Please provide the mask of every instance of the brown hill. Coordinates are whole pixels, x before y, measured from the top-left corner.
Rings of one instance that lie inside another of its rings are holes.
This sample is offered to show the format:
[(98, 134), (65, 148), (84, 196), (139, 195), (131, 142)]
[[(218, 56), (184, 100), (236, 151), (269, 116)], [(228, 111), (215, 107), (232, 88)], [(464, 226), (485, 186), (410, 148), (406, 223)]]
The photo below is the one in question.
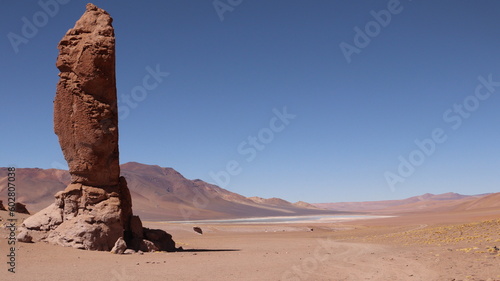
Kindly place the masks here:
[[(287, 201), (277, 198), (254, 200), (200, 180), (188, 180), (172, 168), (164, 168), (157, 166), (132, 162), (121, 165), (121, 173), (127, 180), (133, 200), (133, 208), (135, 213), (146, 219), (153, 220), (186, 220), (209, 219), (236, 218), (266, 216), (278, 216), (335, 213), (331, 211), (312, 208), (306, 206), (294, 205)], [(28, 209), (33, 213), (53, 203), (55, 193), (64, 189), (71, 180), (67, 171), (52, 169), (47, 170), (35, 168), (18, 168), (16, 172), (17, 200), (26, 204)], [(7, 198), (5, 190), (7, 178), (3, 176), (0, 180), (0, 200)], [(6, 168), (0, 168), (1, 175), (7, 175)]]
[(294, 206), (306, 208), (315, 209), (321, 209), (309, 203), (303, 201), (299, 201), (292, 204), (294, 205)]
[(411, 197), (406, 199), (398, 200), (373, 201), (361, 202), (350, 202), (328, 203), (320, 203), (312, 204), (315, 206), (332, 210), (356, 212), (392, 212), (396, 213), (407, 212), (416, 212), (436, 210), (448, 210), (462, 203), (474, 200), (485, 195), (473, 195), (475, 196), (463, 195), (450, 192), (448, 193), (440, 194), (436, 195), (428, 193), (418, 196)]
[[(487, 194), (468, 196), (463, 195), (455, 197), (456, 199), (451, 198), (447, 199), (428, 200), (417, 202), (410, 204), (402, 205), (381, 210), (381, 212), (390, 213), (413, 213), (417, 212), (430, 213), (443, 213), (447, 212), (462, 213), (466, 212), (471, 213), (477, 211), (486, 211), (491, 210), (496, 211), (500, 210), (500, 193), (495, 193), (493, 194)], [(444, 195), (442, 198), (446, 198)]]
[(249, 197), (247, 198), (254, 202), (260, 204), (266, 204), (278, 206), (285, 206), (289, 207), (294, 205), (293, 204), (285, 200), (278, 198), (272, 197), (274, 198), (268, 198), (268, 199), (255, 196), (256, 197)]
[(500, 208), (500, 193), (495, 193), (491, 194), (488, 194), (488, 195), (465, 202), (459, 204), (453, 209), (457, 211), (461, 210), (468, 211), (473, 210), (477, 210), (494, 209), (499, 210)]
[[(54, 201), (54, 196), (55, 192), (62, 190), (70, 183), (70, 176), (68, 172), (63, 170), (51, 169), (46, 170), (37, 168), (30, 169), (16, 169), (16, 200), (27, 205), (27, 208), (33, 213), (47, 206)], [(7, 168), (0, 168), (0, 198), (6, 202), (7, 196), (6, 192), (7, 184)]]

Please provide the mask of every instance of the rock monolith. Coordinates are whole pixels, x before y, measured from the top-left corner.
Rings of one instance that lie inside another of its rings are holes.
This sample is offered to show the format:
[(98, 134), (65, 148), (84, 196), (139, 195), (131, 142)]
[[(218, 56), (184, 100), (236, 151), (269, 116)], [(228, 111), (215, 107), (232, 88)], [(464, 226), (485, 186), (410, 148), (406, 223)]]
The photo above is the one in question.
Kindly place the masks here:
[(36, 234), (39, 239), (55, 244), (83, 249), (110, 251), (116, 244), (120, 250), (114, 252), (123, 253), (125, 245), (135, 250), (148, 248), (149, 243), (156, 245), (158, 250), (175, 251), (175, 245), (170, 235), (162, 230), (152, 230), (143, 228), (139, 218), (133, 215), (131, 197), (125, 178), (120, 176), (118, 141), (118, 117), (115, 66), (115, 39), (112, 19), (108, 13), (92, 4), (87, 4), (85, 12), (72, 29), (68, 31), (58, 45), (59, 53), (56, 64), (60, 71), (54, 103), (54, 130), (57, 136), (71, 175), (71, 182), (66, 189), (55, 194), (55, 203), (25, 220), (21, 229)]
[(115, 39), (111, 16), (105, 11), (89, 3), (86, 12), (76, 23), (75, 27), (69, 30), (58, 45), (59, 53), (56, 64), (60, 71), (56, 97), (54, 103), (54, 129), (69, 167), (72, 182), (92, 186), (118, 186), (120, 173), (118, 146), (118, 114), (116, 98), (115, 55)]

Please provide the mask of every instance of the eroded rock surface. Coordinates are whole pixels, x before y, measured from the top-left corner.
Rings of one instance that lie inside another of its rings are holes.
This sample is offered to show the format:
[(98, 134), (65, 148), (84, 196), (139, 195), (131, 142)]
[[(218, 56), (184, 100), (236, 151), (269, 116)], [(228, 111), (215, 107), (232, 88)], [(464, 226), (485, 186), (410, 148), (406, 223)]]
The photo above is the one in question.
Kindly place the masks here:
[(112, 19), (108, 13), (92, 4), (88, 4), (85, 13), (76, 23), (74, 28), (69, 30), (58, 45), (59, 53), (56, 64), (60, 71), (57, 92), (54, 102), (54, 130), (57, 135), (74, 183), (80, 183), (90, 186), (117, 186), (120, 173), (118, 145), (118, 114), (116, 98), (115, 53), (115, 40)]
[(30, 212), (27, 209), (25, 204), (18, 202), (16, 202), (15, 205), (15, 209), (17, 213), (28, 214), (29, 216)]
[(85, 13), (76, 23), (74, 28), (69, 30), (60, 42), (58, 47), (60, 51), (56, 65), (60, 71), (60, 78), (54, 103), (54, 129), (69, 167), (72, 182), (64, 190), (57, 193), (53, 204), (25, 220), (21, 230), (22, 235), (18, 236), (19, 241), (28, 241), (32, 234), (39, 239), (55, 244), (89, 250), (113, 251), (122, 254), (127, 247), (135, 250), (150, 251), (158, 250), (175, 251), (175, 243), (169, 234), (162, 230), (151, 230), (143, 227), (139, 217), (133, 216), (131, 196), (125, 178), (120, 176), (118, 141), (118, 119), (115, 70), (115, 40), (112, 19), (108, 13), (92, 4), (87, 4)]

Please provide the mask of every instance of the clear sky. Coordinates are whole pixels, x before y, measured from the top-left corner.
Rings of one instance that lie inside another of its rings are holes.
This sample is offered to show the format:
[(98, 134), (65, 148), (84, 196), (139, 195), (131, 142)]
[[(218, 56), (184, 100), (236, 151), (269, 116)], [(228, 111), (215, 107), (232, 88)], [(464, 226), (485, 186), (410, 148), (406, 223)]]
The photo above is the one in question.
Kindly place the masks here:
[[(395, 199), (428, 193), (460, 192), (467, 195), (499, 191), (500, 143), (500, 1), (294, 1), (290, 0), (116, 1), (93, 1), (112, 15), (117, 39), (117, 82), (120, 116), (120, 163), (133, 161), (174, 168), (190, 179), (200, 178), (246, 196), (280, 197), (290, 201), (327, 202)], [(1, 1), (0, 20), (0, 92), (0, 166), (63, 168), (66, 164), (52, 128), (53, 104), (58, 71), (55, 66), (58, 42), (84, 12), (87, 1), (71, 0), (42, 0), (38, 1)], [(147, 90), (143, 84), (144, 79), (149, 79)]]

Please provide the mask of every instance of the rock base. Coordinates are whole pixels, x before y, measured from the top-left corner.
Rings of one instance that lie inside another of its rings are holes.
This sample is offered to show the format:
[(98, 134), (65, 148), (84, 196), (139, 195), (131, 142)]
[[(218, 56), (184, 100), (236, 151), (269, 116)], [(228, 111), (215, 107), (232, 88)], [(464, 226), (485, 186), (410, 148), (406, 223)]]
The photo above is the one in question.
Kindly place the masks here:
[(94, 187), (76, 183), (68, 185), (66, 189), (56, 194), (54, 203), (24, 221), (21, 227), (19, 241), (24, 242), (26, 235), (37, 237), (39, 241), (44, 241), (52, 244), (88, 250), (110, 251), (119, 242), (128, 246), (125, 247), (137, 251), (176, 251), (175, 244), (170, 235), (162, 230), (153, 230), (143, 227), (139, 217), (132, 215), (130, 194), (125, 179), (121, 176), (119, 186), (103, 187)]

